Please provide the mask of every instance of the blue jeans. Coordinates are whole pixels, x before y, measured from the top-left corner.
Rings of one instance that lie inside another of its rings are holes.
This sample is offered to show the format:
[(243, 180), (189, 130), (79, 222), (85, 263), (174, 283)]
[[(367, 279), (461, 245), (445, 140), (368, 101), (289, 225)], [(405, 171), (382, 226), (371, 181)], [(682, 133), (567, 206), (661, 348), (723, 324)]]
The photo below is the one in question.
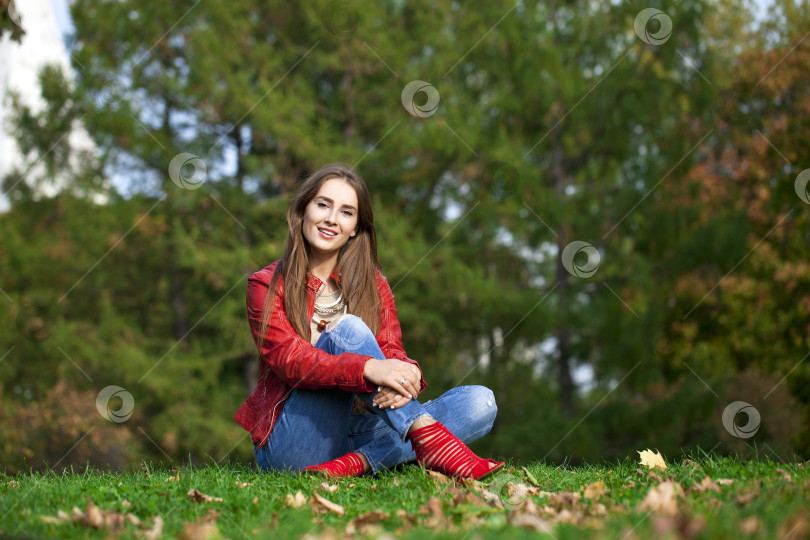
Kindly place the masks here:
[[(304, 390), (293, 389), (286, 401), (266, 445), (261, 448), (254, 448), (258, 467), (264, 470), (286, 470), (299, 471), (306, 466), (315, 465), (340, 457), (349, 452), (362, 453), (368, 460), (374, 473), (416, 459), (410, 443), (406, 441), (408, 431), (414, 421), (423, 416), (429, 415), (446, 426), (453, 434), (468, 444), (490, 432), (497, 410), (493, 392), (484, 386), (462, 386), (450, 390), (436, 399), (422, 404), (413, 399), (398, 409), (380, 409), (372, 406), (375, 392), (355, 394), (335, 389)], [(315, 347), (331, 354), (350, 352), (367, 355), (380, 360), (385, 358), (372, 333), (359, 317), (347, 315), (322, 334)], [(351, 410), (355, 395), (374, 409), (375, 414), (353, 414)]]

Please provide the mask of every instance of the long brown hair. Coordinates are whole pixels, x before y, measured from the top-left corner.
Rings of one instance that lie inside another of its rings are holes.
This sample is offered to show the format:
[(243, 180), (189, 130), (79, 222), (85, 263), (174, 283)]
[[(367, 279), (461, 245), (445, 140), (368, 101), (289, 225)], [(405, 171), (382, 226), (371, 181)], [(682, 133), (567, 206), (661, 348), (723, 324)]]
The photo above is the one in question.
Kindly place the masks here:
[(328, 180), (336, 178), (345, 180), (354, 188), (358, 201), (358, 214), (357, 233), (338, 251), (337, 270), (340, 275), (339, 287), (342, 291), (348, 307), (348, 312), (360, 317), (376, 336), (380, 326), (380, 304), (376, 281), (376, 271), (381, 269), (377, 254), (377, 244), (370, 195), (362, 178), (348, 166), (343, 164), (331, 164), (312, 174), (303, 184), (288, 205), (286, 215), (288, 234), (284, 253), (275, 269), (265, 301), (260, 328), (266, 329), (271, 319), (278, 280), (283, 276), (284, 312), (297, 333), (309, 341), (309, 327), (307, 296), (307, 279), (310, 269), (310, 246), (303, 236), (302, 225), (306, 207), (316, 196), (323, 184)]

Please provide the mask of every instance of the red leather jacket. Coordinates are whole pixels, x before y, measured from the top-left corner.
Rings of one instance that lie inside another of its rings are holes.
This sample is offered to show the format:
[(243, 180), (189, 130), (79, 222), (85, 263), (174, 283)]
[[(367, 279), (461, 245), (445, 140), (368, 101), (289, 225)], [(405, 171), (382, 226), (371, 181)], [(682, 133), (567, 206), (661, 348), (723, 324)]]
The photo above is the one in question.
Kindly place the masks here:
[[(310, 342), (297, 334), (287, 317), (283, 307), (283, 277), (277, 281), (273, 313), (262, 346), (259, 350), (261, 365), (256, 387), (234, 416), (237, 422), (251, 434), (253, 442), (264, 446), (283, 407), (283, 403), (294, 388), (313, 389), (336, 388), (349, 392), (363, 393), (372, 391), (374, 386), (363, 378), (364, 365), (370, 356), (351, 353), (332, 355), (315, 348)], [(418, 366), (417, 362), (407, 357), (401, 342), (401, 331), (391, 289), (385, 277), (377, 271), (377, 285), (382, 307), (380, 331), (375, 338), (386, 358), (396, 358)], [(260, 324), (265, 300), (277, 261), (250, 276), (247, 288), (247, 313), (253, 338), (258, 347), (261, 331)], [(312, 318), (316, 294), (322, 284), (321, 280), (310, 274), (308, 278), (308, 317)], [(339, 276), (334, 272), (330, 277), (339, 282)], [(422, 390), (427, 384), (422, 380)]]

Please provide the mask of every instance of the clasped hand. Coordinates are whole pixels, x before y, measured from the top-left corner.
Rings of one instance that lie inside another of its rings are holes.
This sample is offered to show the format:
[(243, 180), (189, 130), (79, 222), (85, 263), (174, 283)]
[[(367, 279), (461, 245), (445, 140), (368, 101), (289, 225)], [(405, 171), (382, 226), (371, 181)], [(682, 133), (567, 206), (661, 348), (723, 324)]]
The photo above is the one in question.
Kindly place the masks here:
[(365, 363), (364, 378), (370, 382), (378, 386), (378, 392), (375, 396), (373, 402), (375, 407), (396, 409), (416, 398), (421, 388), (421, 377), (419, 369), (413, 364), (396, 359), (390, 359), (382, 360), (370, 359)]

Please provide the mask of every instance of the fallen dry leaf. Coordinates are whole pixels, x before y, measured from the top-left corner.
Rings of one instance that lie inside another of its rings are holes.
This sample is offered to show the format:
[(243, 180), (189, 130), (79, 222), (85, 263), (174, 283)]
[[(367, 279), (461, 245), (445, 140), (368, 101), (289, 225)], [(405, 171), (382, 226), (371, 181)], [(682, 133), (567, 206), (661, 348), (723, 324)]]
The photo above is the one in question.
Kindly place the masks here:
[(667, 466), (661, 454), (657, 451), (654, 453), (649, 449), (642, 451), (638, 451), (641, 465), (647, 466), (648, 468), (653, 469), (657, 468), (661, 470), (666, 470)]
[(220, 497), (213, 497), (202, 493), (198, 490), (192, 487), (187, 493), (187, 497), (194, 502), (223, 502), (223, 499)]
[(579, 493), (570, 492), (566, 491), (567, 492), (556, 492), (551, 494), (551, 504), (557, 509), (572, 507), (578, 504), (582, 497)]
[(326, 482), (322, 482), (320, 486), (322, 488), (329, 492), (334, 492), (338, 490), (339, 489), (337, 485), (330, 485)]
[(808, 517), (807, 511), (800, 507), (796, 512), (792, 515), (780, 526), (776, 536), (782, 540), (795, 540), (810, 538), (810, 520)]
[(313, 492), (312, 496), (309, 501), (310, 506), (315, 513), (321, 513), (332, 512), (340, 516), (344, 516), (345, 512), (343, 507), (325, 498), (316, 492)]
[(639, 506), (639, 510), (644, 511), (650, 511), (659, 514), (673, 516), (677, 514), (677, 496), (683, 496), (683, 491), (680, 485), (670, 480), (651, 487), (644, 499)]
[(83, 524), (97, 529), (104, 526), (104, 516), (99, 508), (95, 504), (90, 501), (88, 501)]
[[(524, 484), (516, 484), (511, 482), (507, 482), (505, 491), (508, 496), (508, 502), (513, 505), (519, 505), (528, 498), (529, 493), (529, 488)], [(502, 489), (501, 493), (503, 493)]]
[(234, 484), (240, 488), (243, 488), (254, 485), (252, 483), (248, 483), (237, 481)]
[(697, 470), (701, 470), (702, 466), (698, 463), (688, 458), (683, 460), (683, 464), (684, 466), (688, 466), (692, 468)]
[(761, 527), (761, 522), (757, 516), (750, 516), (740, 521), (740, 528), (741, 532), (747, 535), (752, 535), (756, 533)]
[[(303, 495), (301, 491), (298, 491), (294, 496), (288, 493), (285, 497), (285, 506), (290, 506), (294, 508), (300, 507), (307, 502), (307, 498)], [(255, 501), (258, 502), (258, 500)]]
[(605, 488), (604, 481), (600, 480), (589, 484), (585, 489), (583, 495), (585, 499), (593, 499), (597, 498), (605, 493)]
[(656, 537), (690, 539), (695, 537), (705, 526), (706, 520), (701, 516), (692, 516), (686, 513), (682, 513), (675, 517), (660, 515), (654, 517), (652, 521), (653, 528)]
[(154, 522), (152, 528), (148, 530), (144, 533), (144, 537), (149, 540), (156, 540), (161, 536), (164, 522), (160, 516), (154, 516)]
[(182, 531), (178, 538), (181, 540), (207, 540), (221, 537), (218, 527), (213, 523), (185, 523)]
[(216, 522), (221, 513), (221, 511), (212, 508), (208, 508), (206, 514), (202, 516), (198, 519), (199, 522), (210, 523)]
[(752, 491), (746, 494), (736, 497), (735, 502), (739, 505), (745, 505), (758, 496), (758, 493)]
[(351, 536), (355, 534), (368, 535), (375, 534), (381, 530), (380, 522), (390, 517), (388, 514), (380, 510), (373, 510), (360, 515), (348, 523), (345, 530), (345, 535)]
[(434, 471), (430, 470), (426, 470), (427, 474), (432, 478), (437, 481), (443, 483), (448, 483), (452, 480), (447, 476), (439, 472)]
[(660, 482), (664, 479), (652, 469), (645, 470), (639, 469), (634, 470), (642, 476), (646, 476), (649, 479), (656, 480), (654, 481)]
[(792, 478), (792, 476), (784, 470), (780, 468), (778, 468), (773, 471), (777, 474), (779, 474), (783, 475), (782, 479), (790, 483), (793, 483)]
[(474, 506), (488, 506), (485, 500), (475, 493), (468, 490), (455, 488), (451, 492), (453, 499), (453, 506), (464, 505), (464, 504)]
[(733, 479), (722, 478), (718, 478), (715, 482), (719, 485), (732, 485), (733, 483)]
[(709, 476), (705, 476), (699, 484), (695, 484), (691, 489), (696, 492), (703, 492), (707, 491), (720, 492), (720, 488), (715, 482), (711, 480)]
[(510, 517), (510, 523), (514, 526), (529, 529), (539, 533), (551, 534), (552, 530), (552, 527), (550, 523), (535, 515), (527, 513), (521, 513), (519, 514), (515, 514)]
[(316, 535), (310, 534), (308, 533), (301, 537), (300, 540), (340, 540), (340, 537), (334, 529), (330, 528), (325, 528), (320, 534)]
[(438, 497), (432, 497), (419, 509), (418, 514), (428, 516), (423, 523), (427, 528), (434, 528), (445, 527), (449, 528), (452, 526), (452, 522), (445, 514), (442, 502)]

